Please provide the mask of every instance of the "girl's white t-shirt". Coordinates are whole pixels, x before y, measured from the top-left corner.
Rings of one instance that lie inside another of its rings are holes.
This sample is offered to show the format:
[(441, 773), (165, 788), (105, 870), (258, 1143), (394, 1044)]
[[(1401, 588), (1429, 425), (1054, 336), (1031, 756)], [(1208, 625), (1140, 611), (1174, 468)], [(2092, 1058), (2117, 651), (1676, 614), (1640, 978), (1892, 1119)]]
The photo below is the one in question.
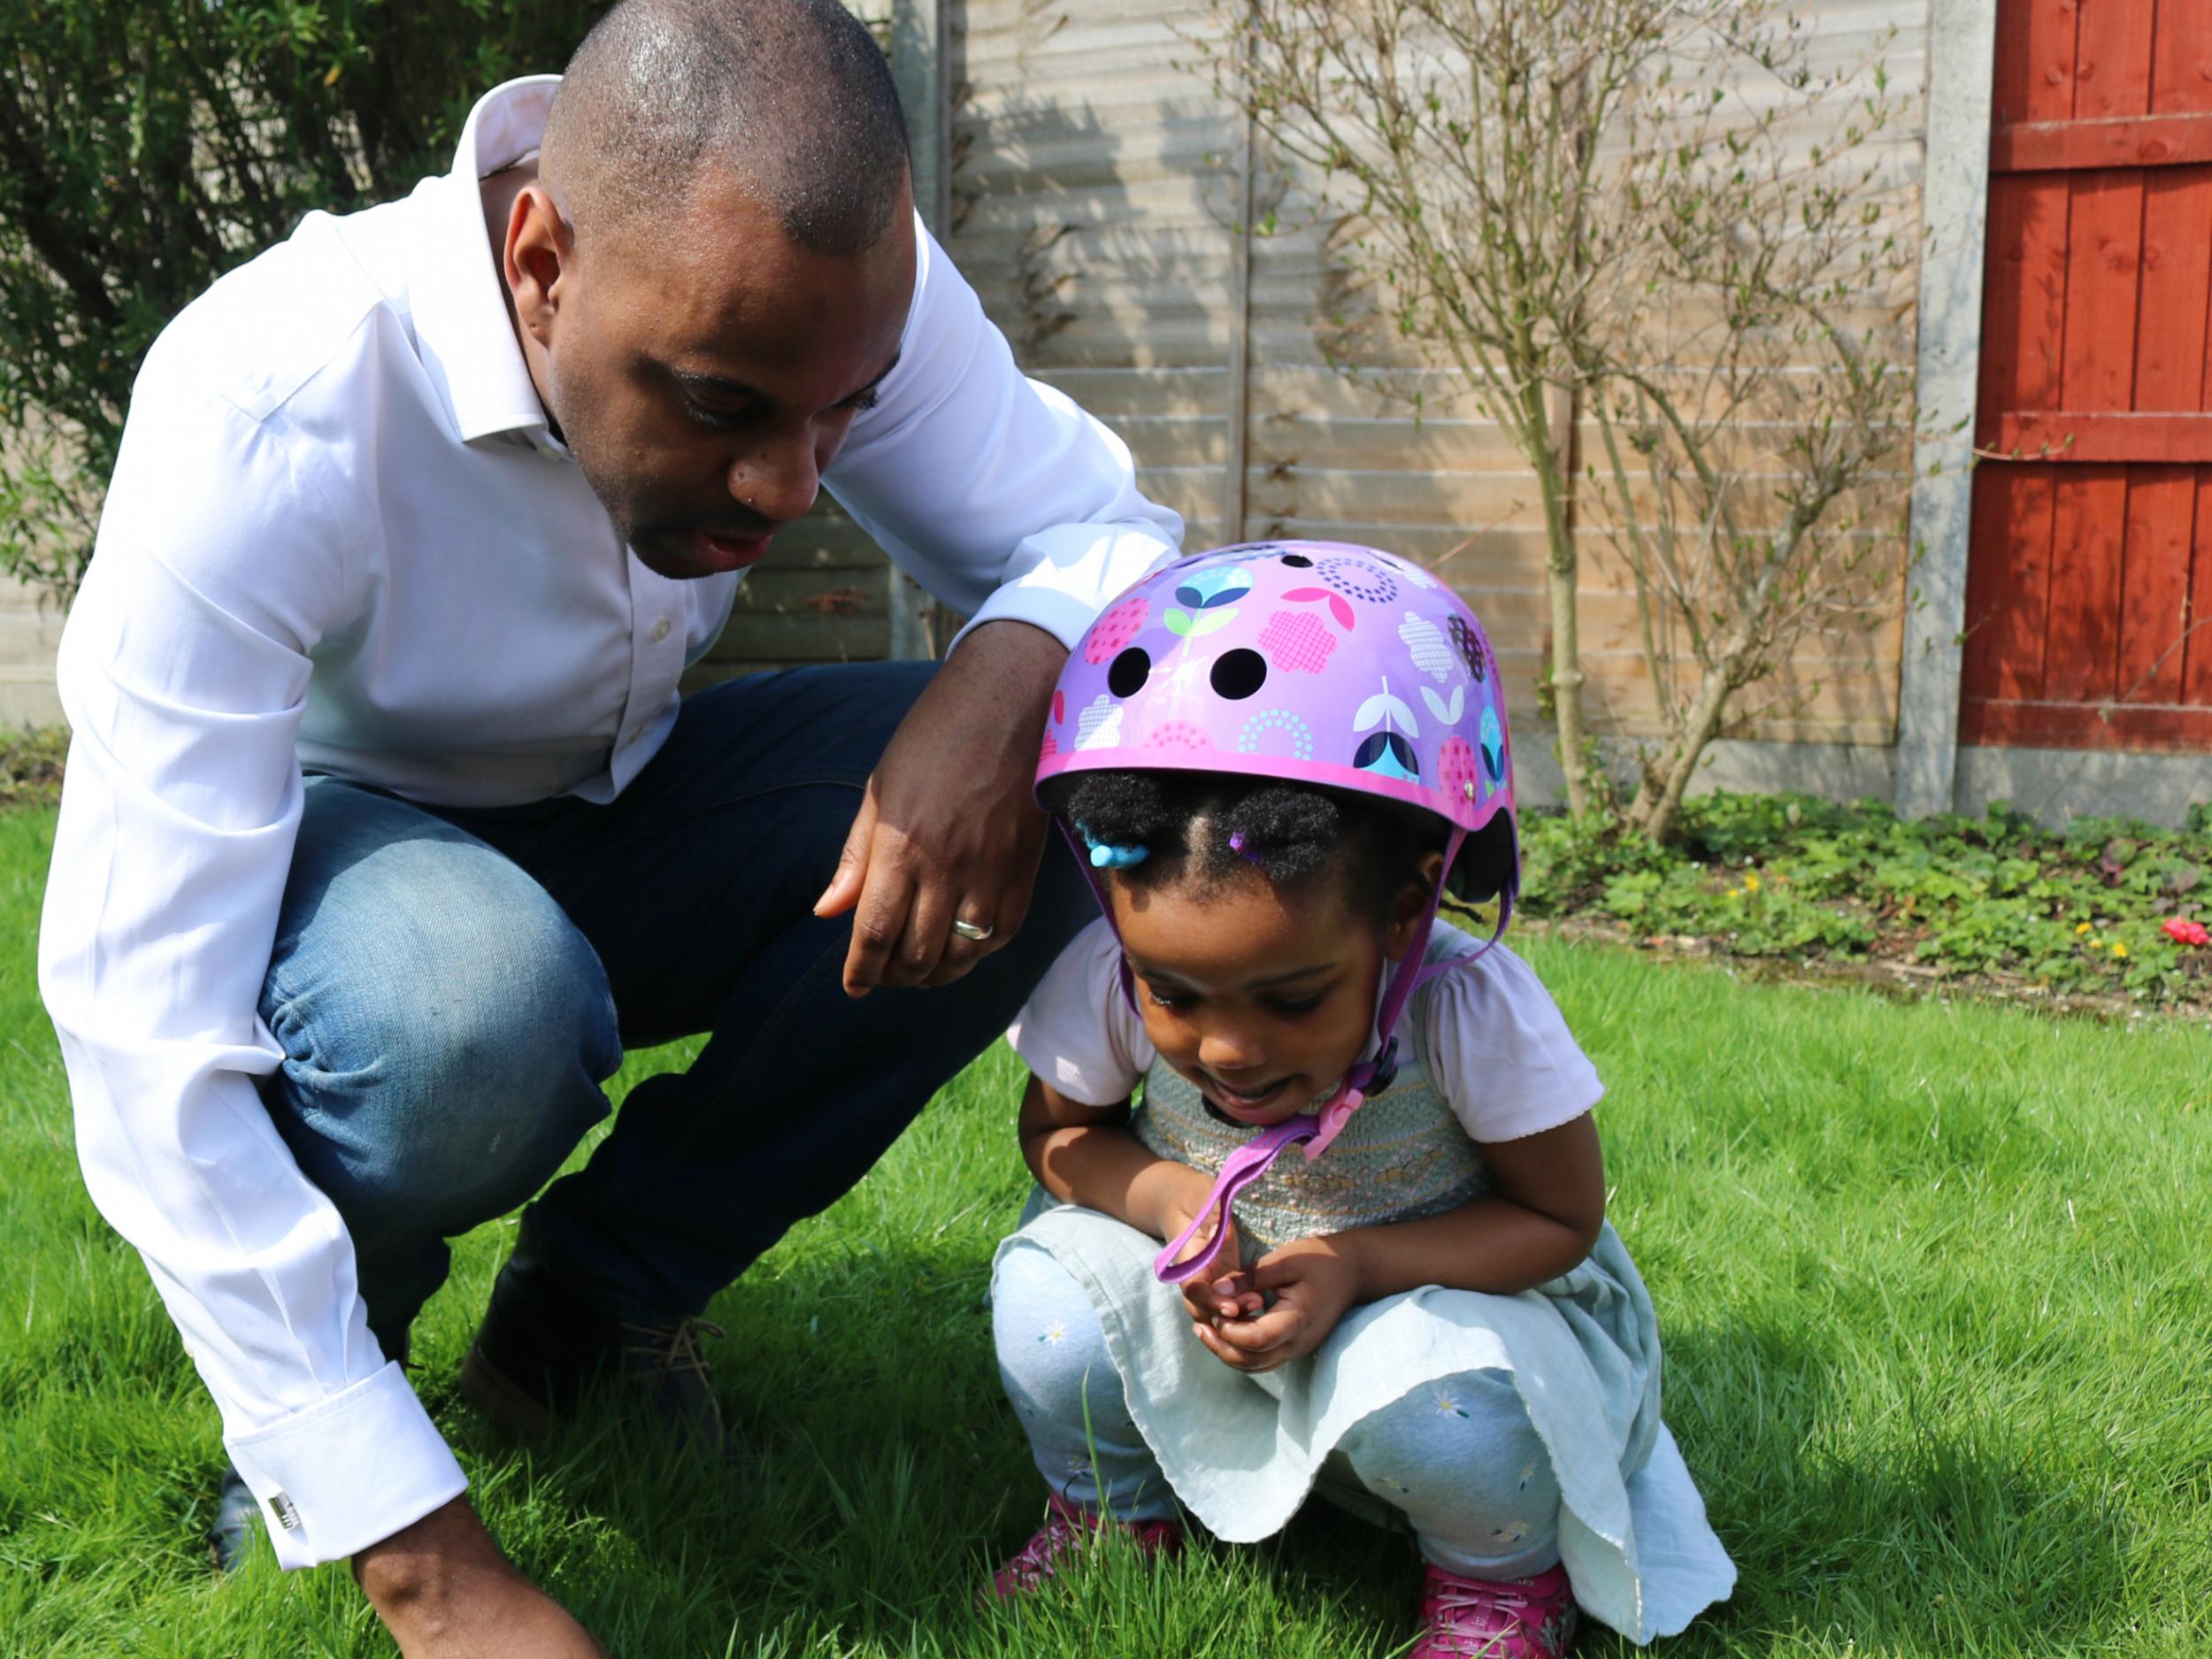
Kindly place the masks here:
[[(1545, 988), (1526, 964), (1501, 944), (1478, 959), (1441, 974), (1415, 992), (1402, 1018), (1402, 1047), (1410, 1035), (1427, 1057), (1432, 1083), (1471, 1139), (1478, 1142), (1506, 1142), (1559, 1126), (1591, 1110), (1603, 1093), (1602, 1085)], [(1079, 933), (1045, 975), (1008, 1032), (1008, 1041), (1036, 1077), (1071, 1100), (1100, 1106), (1125, 1102), (1157, 1054), (1121, 986), (1119, 942), (1102, 917)], [(1451, 955), (1475, 949), (1476, 941), (1440, 919), (1431, 948)]]

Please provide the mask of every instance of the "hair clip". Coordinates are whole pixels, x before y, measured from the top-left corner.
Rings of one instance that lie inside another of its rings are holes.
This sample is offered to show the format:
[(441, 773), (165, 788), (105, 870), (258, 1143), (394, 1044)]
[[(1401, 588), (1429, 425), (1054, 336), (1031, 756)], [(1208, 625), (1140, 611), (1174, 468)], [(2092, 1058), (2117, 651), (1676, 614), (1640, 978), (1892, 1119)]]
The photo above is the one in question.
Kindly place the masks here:
[(1098, 869), (1125, 869), (1144, 862), (1149, 856), (1149, 849), (1142, 844), (1120, 845), (1097, 841), (1087, 826), (1079, 824), (1076, 826), (1088, 850), (1091, 865)]
[(1260, 853), (1248, 847), (1246, 836), (1242, 831), (1234, 831), (1229, 836), (1227, 844), (1232, 850), (1256, 866), (1263, 866), (1263, 860)]

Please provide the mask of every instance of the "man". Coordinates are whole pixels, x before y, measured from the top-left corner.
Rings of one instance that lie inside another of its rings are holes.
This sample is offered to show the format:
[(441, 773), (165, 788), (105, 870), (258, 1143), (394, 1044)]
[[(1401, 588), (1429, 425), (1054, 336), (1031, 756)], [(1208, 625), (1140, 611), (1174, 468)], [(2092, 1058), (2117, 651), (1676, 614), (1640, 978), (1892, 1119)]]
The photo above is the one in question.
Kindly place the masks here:
[[(59, 674), (74, 738), (42, 938), (41, 983), (68, 1063), (87, 1182), (104, 1214), (141, 1252), (224, 1417), (226, 1443), (287, 1567), (345, 1556), (405, 1654), (592, 1654), (591, 1638), (504, 1561), (463, 1494), (464, 1477), (402, 1373), (409, 1323), (446, 1272), (446, 1239), (530, 1198), (598, 1117), (623, 1045), (710, 1031), (695, 1065), (639, 1086), (588, 1164), (533, 1205), (462, 1373), (470, 1397), (526, 1430), (576, 1414), (603, 1374), (710, 1452), (721, 1436), (693, 1326), (707, 1301), (787, 1228), (854, 1182), (940, 1084), (989, 1041), (1083, 912), (1079, 883), (1026, 798), (1045, 703), (1064, 649), (1110, 595), (1173, 551), (1180, 523), (1135, 491), (1127, 450), (1059, 395), (1025, 381), (943, 253), (915, 229), (896, 97), (866, 31), (829, 0), (625, 0), (594, 31), (566, 73), (498, 88), (470, 116), (451, 174), (350, 219), (319, 216), (189, 307), (149, 354)], [(975, 618), (937, 672), (895, 664), (756, 677), (677, 703), (676, 680), (721, 627), (739, 575), (826, 484), (910, 572)]]

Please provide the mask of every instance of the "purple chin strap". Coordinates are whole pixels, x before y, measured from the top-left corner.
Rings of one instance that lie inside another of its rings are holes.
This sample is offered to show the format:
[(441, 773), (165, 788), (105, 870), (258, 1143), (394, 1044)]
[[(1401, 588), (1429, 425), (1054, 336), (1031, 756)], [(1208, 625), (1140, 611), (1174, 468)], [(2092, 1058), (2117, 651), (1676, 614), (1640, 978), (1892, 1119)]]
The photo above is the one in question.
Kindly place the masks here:
[[(1334, 1141), (1354, 1112), (1371, 1096), (1383, 1092), (1395, 1078), (1398, 1051), (1394, 1025), (1415, 989), (1446, 972), (1476, 960), (1498, 941), (1510, 916), (1514, 896), (1511, 884), (1501, 895), (1498, 924), (1490, 941), (1471, 955), (1432, 964), (1425, 960), (1441, 894), (1440, 881), (1404, 957), (1389, 979), (1377, 1017), (1378, 1051), (1374, 1058), (1353, 1065), (1333, 1094), (1315, 1111), (1298, 1114), (1273, 1125), (1232, 1153), (1225, 1162), (1199, 1217), (1156, 1256), (1154, 1272), (1163, 1283), (1178, 1286), (1213, 1276), (1222, 1255), (1234, 1247), (1235, 1229), (1232, 1208), (1238, 1196), (1263, 1176), (1286, 1147), (1300, 1145), (1309, 1162), (1317, 1158)], [(1455, 826), (1448, 841), (1444, 868), (1450, 871), (1466, 834)], [(1209, 1243), (1196, 1256), (1178, 1260), (1194, 1240), (1210, 1235)], [(1122, 972), (1124, 989), (1133, 1003), (1133, 977), (1124, 956)]]

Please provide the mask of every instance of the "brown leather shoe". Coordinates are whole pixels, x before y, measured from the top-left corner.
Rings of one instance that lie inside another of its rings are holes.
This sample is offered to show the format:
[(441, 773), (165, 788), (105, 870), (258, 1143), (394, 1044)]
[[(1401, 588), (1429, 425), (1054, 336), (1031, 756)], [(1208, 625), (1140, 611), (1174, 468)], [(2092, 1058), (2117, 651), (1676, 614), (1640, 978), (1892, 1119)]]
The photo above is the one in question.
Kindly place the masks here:
[(727, 1460), (729, 1445), (707, 1368), (701, 1339), (723, 1337), (721, 1328), (702, 1318), (684, 1317), (664, 1323), (624, 1321), (585, 1302), (541, 1272), (511, 1259), (496, 1279), (487, 1312), (458, 1374), (460, 1393), (503, 1429), (520, 1439), (536, 1440), (578, 1419), (588, 1398), (601, 1386), (639, 1408), (649, 1420), (714, 1459)]

